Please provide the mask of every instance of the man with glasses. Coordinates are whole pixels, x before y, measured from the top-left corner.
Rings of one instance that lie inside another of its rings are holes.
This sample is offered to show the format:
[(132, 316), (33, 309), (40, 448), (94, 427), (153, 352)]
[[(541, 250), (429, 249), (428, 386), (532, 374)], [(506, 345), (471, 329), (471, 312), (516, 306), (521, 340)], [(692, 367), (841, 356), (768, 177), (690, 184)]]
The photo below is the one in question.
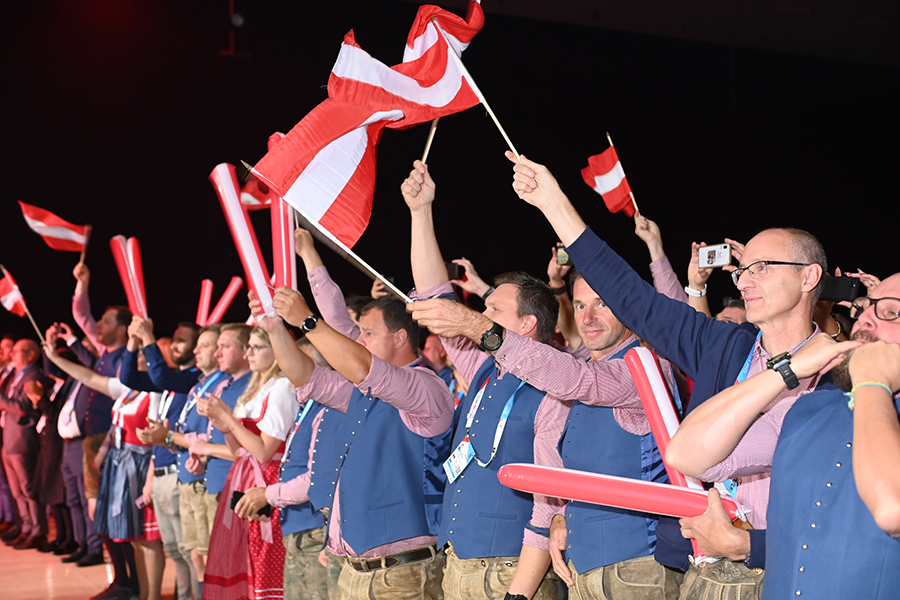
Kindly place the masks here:
[[(751, 510), (750, 520), (757, 529), (750, 532), (729, 526), (720, 504), (692, 522), (689, 531), (696, 538), (707, 556), (726, 559), (693, 568), (684, 585), (691, 589), (746, 584), (745, 595), (754, 596), (761, 581), (765, 550), (764, 536), (769, 479), (766, 457), (772, 454), (786, 406), (819, 383), (819, 376), (797, 379), (790, 370), (790, 355), (814, 335), (813, 309), (826, 267), (824, 251), (812, 235), (796, 229), (772, 229), (761, 232), (746, 245), (736, 283), (746, 303), (747, 324), (720, 322), (699, 313), (688, 306), (659, 294), (586, 226), (546, 167), (511, 154), (507, 156), (516, 164), (513, 188), (521, 198), (540, 209), (554, 228), (583, 277), (625, 325), (676, 364), (696, 382), (688, 411), (701, 409), (704, 401), (714, 394), (768, 368), (776, 369), (790, 387), (767, 409), (771, 416), (745, 437), (721, 442), (718, 465), (699, 465), (704, 477), (713, 481), (731, 477), (737, 499)], [(684, 543), (673, 520), (659, 520), (656, 559), (668, 566), (686, 569)], [(686, 453), (691, 461), (704, 458), (691, 450)], [(673, 449), (670, 444), (666, 459), (670, 461)]]
[[(894, 275), (873, 289), (870, 297), (855, 299), (851, 313), (857, 319), (849, 341), (838, 343), (821, 333), (793, 356), (792, 366), (798, 378), (831, 370), (839, 389), (819, 389), (798, 399), (784, 420), (772, 466), (766, 581), (763, 599), (802, 596), (844, 598), (894, 598), (900, 585), (900, 450), (900, 405), (896, 393), (900, 387), (900, 275)], [(761, 411), (784, 391), (787, 383), (775, 372), (765, 371), (712, 397), (705, 405), (721, 405), (738, 414)]]

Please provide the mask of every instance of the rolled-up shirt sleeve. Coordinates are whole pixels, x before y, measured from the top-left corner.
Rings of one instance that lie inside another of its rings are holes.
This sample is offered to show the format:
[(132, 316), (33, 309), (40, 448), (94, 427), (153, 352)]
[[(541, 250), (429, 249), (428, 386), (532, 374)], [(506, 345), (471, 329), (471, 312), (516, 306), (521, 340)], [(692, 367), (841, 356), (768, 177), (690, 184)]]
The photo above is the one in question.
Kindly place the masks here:
[(332, 370), (316, 364), (309, 380), (305, 385), (296, 388), (297, 397), (310, 398), (316, 398), (320, 403), (342, 412), (346, 413), (353, 390), (353, 384), (338, 373)]
[[(265, 492), (267, 501), (270, 505), (280, 508), (290, 505), (297, 505), (309, 501), (308, 492), (310, 484), (313, 458), (315, 450), (316, 436), (312, 434), (308, 450), (307, 469), (302, 475), (288, 481), (274, 484), (267, 487)], [(312, 429), (315, 433), (319, 429), (325, 409), (321, 408), (316, 414), (312, 423)]]
[(348, 313), (345, 300), (341, 289), (331, 277), (324, 265), (313, 269), (308, 272), (308, 279), (316, 305), (326, 323), (340, 333), (351, 339), (356, 340), (359, 336), (359, 329)]
[(413, 367), (409, 366), (399, 367), (391, 365), (373, 356), (369, 374), (356, 386), (363, 392), (387, 402), (399, 410), (401, 418), (409, 430), (424, 437), (429, 437), (441, 434), (449, 428), (452, 418), (454, 399), (447, 386), (431, 369), (423, 366)]
[[(558, 451), (558, 443), (571, 407), (571, 402), (560, 400), (548, 394), (542, 400), (535, 417), (534, 460), (538, 465), (562, 468), (563, 462)], [(549, 529), (553, 516), (560, 513), (567, 501), (553, 497), (535, 494), (531, 521), (525, 529), (523, 543), (541, 550), (549, 551)]]

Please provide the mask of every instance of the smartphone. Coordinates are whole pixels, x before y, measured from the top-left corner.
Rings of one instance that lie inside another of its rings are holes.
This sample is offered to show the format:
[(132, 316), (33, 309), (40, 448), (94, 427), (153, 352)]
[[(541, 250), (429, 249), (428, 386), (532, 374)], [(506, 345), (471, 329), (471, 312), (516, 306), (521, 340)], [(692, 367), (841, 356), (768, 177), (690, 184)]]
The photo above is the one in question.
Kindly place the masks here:
[(819, 300), (836, 302), (845, 301), (852, 301), (861, 296), (866, 295), (867, 289), (858, 278), (843, 276), (825, 276), (822, 285), (822, 291)]
[(462, 280), (465, 273), (465, 271), (463, 267), (455, 263), (449, 263), (445, 263), (448, 272), (449, 280)]
[(561, 246), (557, 248), (557, 265), (562, 266), (571, 264), (570, 258), (565, 248)]
[(699, 256), (698, 261), (699, 268), (714, 268), (728, 266), (731, 262), (731, 248), (730, 244), (723, 244), (700, 247), (698, 251)]
[(137, 508), (141, 509), (145, 508), (146, 504), (145, 499), (144, 501), (143, 495), (137, 497), (137, 498), (134, 502)]
[[(231, 509), (234, 510), (237, 504), (244, 495), (245, 492), (235, 491), (232, 493), (231, 504)], [(271, 517), (271, 513), (272, 509), (271, 505), (267, 504), (258, 510), (257, 513), (260, 516)]]

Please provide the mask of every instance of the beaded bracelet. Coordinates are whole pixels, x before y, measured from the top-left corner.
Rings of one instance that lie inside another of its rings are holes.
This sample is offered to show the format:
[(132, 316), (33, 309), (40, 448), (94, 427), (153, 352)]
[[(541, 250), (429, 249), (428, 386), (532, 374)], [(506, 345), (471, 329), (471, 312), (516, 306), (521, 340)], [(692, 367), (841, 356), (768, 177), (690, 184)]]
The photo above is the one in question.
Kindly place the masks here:
[(861, 388), (874, 386), (883, 388), (893, 397), (893, 391), (889, 386), (883, 383), (875, 381), (866, 381), (855, 385), (848, 394), (850, 398), (847, 404), (850, 410), (854, 410), (855, 404), (854, 400), (855, 398), (855, 393)]

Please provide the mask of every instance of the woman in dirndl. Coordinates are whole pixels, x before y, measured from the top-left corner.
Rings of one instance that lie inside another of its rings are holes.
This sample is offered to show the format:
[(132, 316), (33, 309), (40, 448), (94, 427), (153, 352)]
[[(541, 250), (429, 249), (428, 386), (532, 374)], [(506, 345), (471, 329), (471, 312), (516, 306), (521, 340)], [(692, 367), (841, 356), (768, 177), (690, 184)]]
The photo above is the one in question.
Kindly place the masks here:
[[(163, 570), (165, 559), (154, 512), (143, 493), (151, 459), (151, 447), (142, 443), (137, 435), (137, 429), (148, 427), (148, 418), (153, 393), (132, 390), (121, 383), (118, 378), (102, 376), (91, 370), (62, 358), (48, 344), (44, 349), (49, 359), (61, 369), (86, 386), (116, 399), (112, 409), (112, 426), (95, 460), (102, 461), (100, 486), (93, 518), (95, 531), (102, 536), (106, 536), (116, 542), (129, 542), (134, 549), (136, 573), (139, 586), (141, 599), (160, 600)], [(142, 354), (138, 352), (138, 369), (146, 372), (146, 363)]]
[(225, 435), (226, 441), (237, 457), (229, 473), (220, 499), (210, 540), (206, 574), (204, 578), (203, 598), (218, 600), (275, 600), (283, 598), (283, 570), (285, 554), (277, 508), (272, 507), (270, 515), (251, 520), (240, 519), (234, 512), (233, 507), (245, 490), (276, 484), (286, 439), (290, 432), (299, 406), (293, 386), (281, 372), (276, 362), (268, 334), (257, 326), (251, 333), (246, 355), (253, 375), (244, 394), (239, 398), (233, 411), (220, 399), (211, 395), (198, 399), (198, 410), (210, 418), (211, 423)]

